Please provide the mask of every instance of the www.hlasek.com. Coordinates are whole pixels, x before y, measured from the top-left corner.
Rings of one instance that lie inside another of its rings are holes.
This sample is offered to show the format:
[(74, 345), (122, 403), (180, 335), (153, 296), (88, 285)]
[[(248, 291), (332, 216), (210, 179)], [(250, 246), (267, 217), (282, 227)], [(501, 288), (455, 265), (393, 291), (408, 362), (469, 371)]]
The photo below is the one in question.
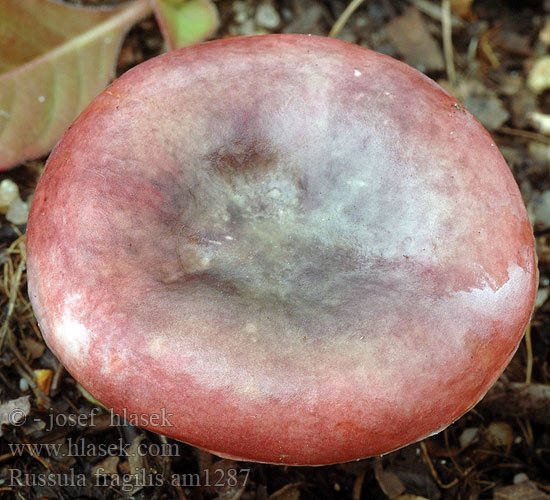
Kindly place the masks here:
[(235, 487), (239, 485), (244, 486), (247, 482), (250, 469), (243, 468), (219, 469), (206, 469), (199, 473), (184, 473), (180, 474), (174, 473), (167, 477), (144, 468), (138, 469), (133, 473), (117, 474), (106, 474), (100, 467), (91, 477), (83, 473), (76, 473), (73, 469), (66, 473), (26, 473), (19, 469), (9, 469), (9, 477), (6, 486), (13, 487), (45, 486), (54, 487), (80, 486), (116, 487), (124, 492), (128, 492), (147, 487), (157, 487), (167, 483), (172, 485), (186, 488), (193, 487)]
[(177, 443), (138, 443), (136, 446), (126, 442), (121, 438), (115, 441), (108, 443), (95, 443), (87, 441), (83, 438), (77, 439), (67, 438), (66, 443), (8, 443), (8, 446), (13, 456), (21, 456), (25, 454), (29, 454), (33, 456), (52, 457), (109, 457), (114, 456), (123, 457), (154, 456), (175, 457), (179, 456), (179, 448)]

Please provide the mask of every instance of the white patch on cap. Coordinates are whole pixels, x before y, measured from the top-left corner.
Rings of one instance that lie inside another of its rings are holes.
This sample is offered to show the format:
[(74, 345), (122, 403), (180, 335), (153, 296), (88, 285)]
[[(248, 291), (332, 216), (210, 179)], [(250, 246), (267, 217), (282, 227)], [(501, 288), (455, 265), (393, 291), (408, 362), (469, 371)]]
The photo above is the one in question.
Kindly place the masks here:
[(90, 340), (88, 329), (81, 323), (74, 318), (68, 309), (64, 314), (61, 321), (57, 327), (57, 335), (61, 344), (62, 344), (68, 358), (75, 360), (82, 359), (88, 355)]
[[(478, 288), (467, 291), (462, 290), (455, 293), (454, 296), (460, 299), (461, 303), (473, 310), (481, 310), (494, 312), (497, 317), (505, 315), (511, 304), (515, 304), (521, 297), (517, 295), (524, 294), (528, 287), (530, 279), (530, 275), (521, 267), (514, 263), (508, 267), (509, 280), (496, 289), (491, 277), (487, 272), (483, 288)], [(500, 298), (497, 301), (496, 297)]]
[(153, 357), (158, 358), (162, 357), (162, 356), (166, 351), (166, 339), (163, 337), (159, 336), (154, 338), (153, 339), (150, 344), (150, 351)]
[(64, 302), (65, 307), (61, 318), (54, 327), (57, 338), (68, 359), (75, 361), (82, 361), (87, 357), (90, 345), (90, 337), (88, 328), (81, 323), (73, 312), (73, 307), (76, 309), (81, 307), (82, 302), (82, 298), (80, 294), (66, 295)]
[(245, 327), (246, 332), (251, 333), (256, 333), (257, 331), (257, 325), (253, 323), (250, 322), (246, 324)]

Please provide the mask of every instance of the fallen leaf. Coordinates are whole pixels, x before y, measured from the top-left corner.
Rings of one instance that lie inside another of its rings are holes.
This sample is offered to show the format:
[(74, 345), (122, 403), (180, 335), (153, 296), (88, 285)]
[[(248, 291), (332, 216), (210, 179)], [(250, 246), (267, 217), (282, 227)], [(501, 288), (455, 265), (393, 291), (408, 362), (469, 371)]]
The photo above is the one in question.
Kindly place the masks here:
[[(27, 337), (22, 341), (26, 349), (27, 353), (31, 360), (39, 359), (44, 353), (45, 349), (45, 345), (41, 342), (39, 342), (31, 337)], [(1, 191), (1, 185), (0, 188)]]
[(510, 117), (510, 113), (507, 111), (502, 102), (496, 95), (486, 92), (488, 93), (477, 95), (472, 95), (466, 98), (463, 102), (467, 109), (489, 130), (498, 130)]
[(393, 471), (384, 471), (380, 462), (376, 462), (374, 468), (374, 474), (380, 488), (385, 495), (391, 500), (396, 498), (405, 492), (406, 488), (398, 476)]
[(131, 493), (132, 495), (143, 489), (144, 485), (140, 483), (138, 478), (141, 476), (145, 476), (150, 473), (147, 463), (147, 458), (143, 453), (138, 450), (142, 442), (146, 438), (145, 434), (138, 434), (133, 440), (128, 450), (128, 461), (131, 478), (127, 483), (133, 486)]
[(473, 18), (472, 8), (473, 0), (451, 0), (451, 8), (453, 12), (459, 17), (463, 19), (472, 20)]
[(217, 10), (210, 0), (155, 0), (153, 7), (163, 35), (170, 50), (179, 48), (199, 42), (212, 36), (219, 26), (219, 19)]
[(218, 500), (239, 500), (244, 492), (249, 473), (249, 469), (244, 468), (237, 462), (227, 459), (222, 459), (210, 464), (207, 468), (201, 470), (201, 484), (203, 484), (206, 492), (214, 494)]
[(8, 401), (0, 405), (0, 436), (2, 436), (2, 425), (21, 425), (24, 423), (27, 416), (30, 411), (30, 396), (24, 396), (22, 397)]
[(429, 33), (426, 25), (421, 15), (416, 8), (411, 7), (406, 10), (404, 14), (394, 19), (386, 25), (386, 30), (389, 40), (399, 52), (403, 55), (405, 62), (413, 66), (422, 71), (443, 70), (444, 66), (443, 54), (439, 45)]
[[(505, 383), (501, 380), (496, 383), (489, 391), (480, 404), (494, 412), (500, 415), (510, 416), (516, 418), (528, 418), (547, 426), (550, 419), (550, 384), (529, 384), (512, 382), (510, 383)], [(545, 242), (544, 238), (538, 238), (539, 252), (542, 261), (546, 261), (547, 250), (544, 249)]]
[(495, 489), (493, 500), (550, 500), (550, 496), (537, 489), (534, 485), (525, 482), (509, 486)]
[[(441, 497), (441, 493), (428, 467), (425, 463), (418, 463), (414, 462), (409, 464), (403, 463), (401, 466), (391, 465), (385, 470), (394, 472), (402, 482), (407, 491), (414, 492), (422, 497), (426, 497), (432, 500), (439, 500)], [(450, 449), (447, 453), (451, 452)]]
[(109, 486), (122, 488), (130, 497), (144, 488), (152, 479), (155, 473), (153, 469), (148, 466), (147, 457), (143, 450), (139, 450), (142, 445), (142, 441), (146, 438), (145, 434), (138, 434), (133, 438), (131, 443), (124, 455), (127, 455), (128, 460), (117, 464), (121, 474), (117, 473), (117, 468), (114, 463), (105, 464), (110, 467), (110, 473), (96, 468), (94, 473), (96, 478), (105, 476), (106, 475), (110, 476)]
[(36, 369), (33, 373), (38, 386), (44, 394), (49, 395), (53, 378), (53, 371), (50, 369)]
[(0, 170), (10, 168), (27, 159), (35, 158), (48, 152), (69, 125), (83, 109), (105, 86), (112, 77), (116, 59), (124, 35), (135, 22), (151, 12), (149, 0), (138, 0), (118, 8), (105, 10), (69, 6), (47, 0), (1, 0), (0, 5)]
[(489, 426), (487, 431), (487, 435), (489, 442), (495, 446), (501, 447), (505, 447), (509, 448), (512, 444), (514, 436), (512, 427), (506, 422), (492, 422)]
[(300, 497), (300, 492), (299, 488), (301, 485), (301, 483), (289, 483), (281, 488), (270, 495), (269, 500), (298, 500)]
[(115, 456), (110, 456), (97, 463), (92, 469), (92, 476), (96, 477), (99, 476), (105, 476), (118, 474), (118, 465), (121, 457)]
[(510, 114), (504, 106), (502, 101), (494, 91), (486, 87), (483, 83), (478, 80), (472, 79), (462, 79), (454, 89), (446, 81), (440, 81), (441, 85), (464, 104), (469, 111), (489, 130), (497, 130), (510, 118)]
[(511, 121), (512, 125), (517, 128), (526, 128), (530, 125), (527, 118), (528, 112), (538, 111), (539, 108), (538, 103), (537, 96), (525, 86), (523, 86), (514, 94), (510, 96), (510, 103), (509, 108), (512, 114)]

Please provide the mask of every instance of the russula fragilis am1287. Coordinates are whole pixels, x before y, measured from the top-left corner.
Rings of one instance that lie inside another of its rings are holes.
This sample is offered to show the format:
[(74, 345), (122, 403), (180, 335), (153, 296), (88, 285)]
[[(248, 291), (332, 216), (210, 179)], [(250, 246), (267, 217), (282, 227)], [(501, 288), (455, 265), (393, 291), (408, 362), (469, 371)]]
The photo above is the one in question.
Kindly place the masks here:
[[(283, 464), (329, 464), (385, 453), (442, 430), (472, 407), (496, 380), (516, 350), (532, 313), (537, 279), (533, 234), (517, 185), (491, 137), (463, 106), (424, 75), (396, 60), (342, 41), (297, 35), (271, 35), (213, 41), (165, 54), (128, 71), (91, 103), (64, 136), (51, 155), (36, 192), (28, 225), (28, 276), (30, 297), (43, 334), (52, 350), (88, 391), (116, 412), (140, 416), (145, 427), (227, 457)], [(159, 414), (170, 415), (168, 426), (158, 422)]]

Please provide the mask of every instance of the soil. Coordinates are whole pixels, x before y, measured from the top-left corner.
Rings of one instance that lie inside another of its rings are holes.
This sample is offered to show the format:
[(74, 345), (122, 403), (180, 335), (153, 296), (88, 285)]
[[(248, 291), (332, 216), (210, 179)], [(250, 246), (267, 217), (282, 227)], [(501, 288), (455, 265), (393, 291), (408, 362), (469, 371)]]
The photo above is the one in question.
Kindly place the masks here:
[[(44, 344), (27, 300), (25, 268), (24, 224), (16, 226), (0, 215), (0, 314), (0, 402), (11, 402), (26, 410), (25, 425), (3, 426), (0, 441), (0, 498), (39, 499), (47, 498), (72, 499), (256, 499), (260, 500), (333, 499), (531, 499), (550, 499), (550, 302), (546, 301), (550, 283), (550, 140), (535, 113), (550, 114), (550, 75), (540, 75), (542, 89), (534, 90), (536, 63), (550, 51), (550, 0), (451, 0), (454, 14), (450, 20), (452, 37), (444, 40), (440, 2), (433, 0), (370, 0), (359, 6), (337, 36), (401, 59), (417, 67), (458, 97), (489, 129), (512, 169), (533, 218), (540, 266), (540, 296), (528, 335), (498, 384), (481, 403), (445, 431), (421, 442), (381, 457), (325, 467), (290, 467), (231, 462), (132, 426), (112, 425), (112, 416), (97, 405), (64, 370)], [(221, 23), (217, 37), (270, 32), (297, 32), (327, 35), (349, 2), (341, 0), (217, 0)], [(137, 24), (126, 37), (117, 65), (118, 74), (163, 51), (163, 41), (153, 16)], [(0, 175), (0, 180), (12, 179), (19, 187), (23, 201), (31, 196), (46, 158), (31, 161)], [(100, 5), (117, 4), (117, 0), (85, 0), (73, 3)], [(0, 422), (5, 419), (10, 407), (0, 405)], [(137, 468), (148, 473), (130, 478), (129, 471)], [(147, 452), (129, 456), (142, 443)], [(35, 444), (54, 445), (37, 451)]]

